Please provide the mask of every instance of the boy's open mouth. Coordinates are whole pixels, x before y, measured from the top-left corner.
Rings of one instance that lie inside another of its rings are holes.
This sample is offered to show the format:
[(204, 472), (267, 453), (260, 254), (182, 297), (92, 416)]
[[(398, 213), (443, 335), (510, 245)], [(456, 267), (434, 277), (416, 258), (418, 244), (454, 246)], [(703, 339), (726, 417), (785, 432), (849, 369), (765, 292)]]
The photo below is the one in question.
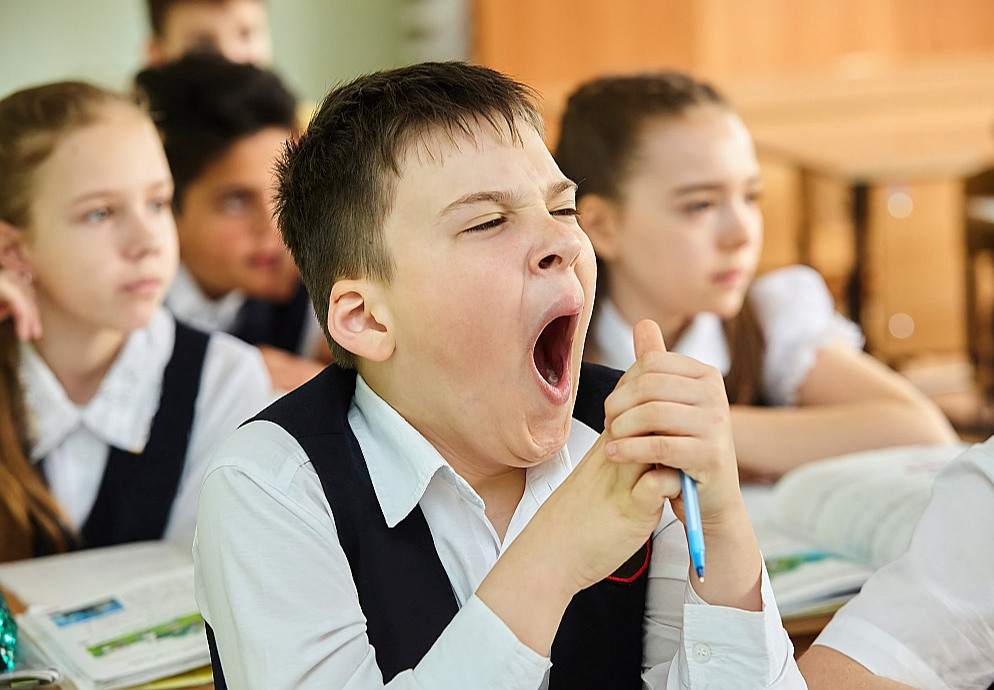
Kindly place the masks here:
[(576, 322), (576, 315), (563, 315), (552, 320), (543, 330), (540, 334), (535, 345), (533, 356), (535, 366), (541, 378), (552, 388), (557, 388), (568, 376), (567, 366), (569, 359)]

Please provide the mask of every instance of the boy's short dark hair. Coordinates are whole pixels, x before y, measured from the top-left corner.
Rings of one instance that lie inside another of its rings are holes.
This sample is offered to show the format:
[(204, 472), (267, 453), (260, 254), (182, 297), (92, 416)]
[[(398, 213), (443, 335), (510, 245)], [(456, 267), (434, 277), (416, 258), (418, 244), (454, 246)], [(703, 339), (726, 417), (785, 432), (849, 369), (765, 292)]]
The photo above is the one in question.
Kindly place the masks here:
[(135, 83), (138, 99), (146, 104), (162, 136), (165, 150), (175, 184), (174, 206), (180, 210), (186, 188), (199, 177), (208, 165), (224, 156), (239, 140), (272, 126), (294, 132), (297, 121), (295, 98), (276, 74), (250, 64), (235, 64), (216, 54), (198, 53), (188, 55), (175, 62), (145, 69), (136, 76)]
[(440, 131), (451, 136), (472, 135), (472, 126), (485, 122), (520, 142), (518, 127), (522, 121), (543, 135), (544, 130), (534, 90), (491, 69), (459, 62), (430, 62), (364, 75), (329, 92), (298, 142), (289, 144), (278, 166), (277, 216), (279, 228), (300, 270), (337, 364), (354, 369), (357, 358), (332, 340), (326, 326), (331, 290), (336, 280), (366, 278), (389, 281), (392, 275), (392, 261), (382, 237), (383, 225), (392, 203), (403, 154), (414, 144)]
[(627, 76), (615, 76), (599, 78), (582, 85), (569, 96), (561, 124), (560, 136), (554, 156), (562, 172), (580, 185), (576, 195), (595, 194), (616, 200), (635, 153), (646, 121), (662, 117), (678, 117), (694, 106), (713, 105), (730, 108), (728, 102), (711, 86), (678, 72), (661, 72)]

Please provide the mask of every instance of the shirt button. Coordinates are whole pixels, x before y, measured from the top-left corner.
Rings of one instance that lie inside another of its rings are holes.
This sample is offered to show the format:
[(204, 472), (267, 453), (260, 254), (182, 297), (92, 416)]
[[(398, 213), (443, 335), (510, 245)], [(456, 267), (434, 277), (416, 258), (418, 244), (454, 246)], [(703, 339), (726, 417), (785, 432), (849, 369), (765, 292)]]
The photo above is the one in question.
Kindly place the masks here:
[(698, 662), (705, 663), (709, 661), (711, 657), (711, 648), (706, 644), (699, 643), (694, 645), (693, 650), (692, 650), (694, 659)]

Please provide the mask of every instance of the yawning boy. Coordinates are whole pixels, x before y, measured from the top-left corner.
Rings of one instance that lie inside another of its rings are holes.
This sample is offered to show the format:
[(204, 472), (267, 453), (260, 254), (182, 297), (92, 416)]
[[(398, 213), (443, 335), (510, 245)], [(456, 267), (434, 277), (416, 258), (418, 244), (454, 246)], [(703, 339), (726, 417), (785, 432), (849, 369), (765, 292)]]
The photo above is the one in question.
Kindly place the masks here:
[[(579, 365), (594, 296), (595, 262), (590, 244), (576, 222), (574, 183), (561, 174), (543, 142), (541, 120), (529, 89), (489, 69), (458, 63), (427, 63), (362, 77), (329, 93), (301, 140), (289, 148), (280, 166), (279, 223), (332, 345), (336, 364), (241, 428), (217, 455), (202, 490), (196, 547), (198, 602), (215, 635), (215, 682), (237, 688), (408, 688), (594, 689), (706, 687), (803, 688), (738, 488), (728, 408), (718, 371), (665, 349), (657, 325), (644, 321), (636, 327), (637, 363), (626, 373)], [(688, 584), (689, 564), (680, 497), (679, 469), (697, 479), (708, 558), (707, 579)]]

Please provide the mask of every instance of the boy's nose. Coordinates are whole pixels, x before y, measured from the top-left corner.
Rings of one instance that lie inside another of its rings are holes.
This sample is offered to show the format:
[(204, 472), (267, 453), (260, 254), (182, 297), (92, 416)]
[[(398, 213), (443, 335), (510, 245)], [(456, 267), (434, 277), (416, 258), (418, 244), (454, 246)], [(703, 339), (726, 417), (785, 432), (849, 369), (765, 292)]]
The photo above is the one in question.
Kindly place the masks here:
[(578, 227), (574, 229), (564, 225), (559, 221), (550, 217), (544, 228), (541, 238), (536, 244), (533, 254), (532, 264), (537, 271), (542, 271), (559, 267), (567, 267), (573, 265), (581, 253), (582, 245), (579, 235), (580, 231)]

